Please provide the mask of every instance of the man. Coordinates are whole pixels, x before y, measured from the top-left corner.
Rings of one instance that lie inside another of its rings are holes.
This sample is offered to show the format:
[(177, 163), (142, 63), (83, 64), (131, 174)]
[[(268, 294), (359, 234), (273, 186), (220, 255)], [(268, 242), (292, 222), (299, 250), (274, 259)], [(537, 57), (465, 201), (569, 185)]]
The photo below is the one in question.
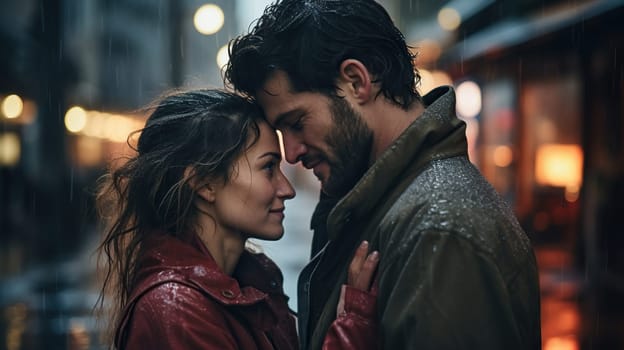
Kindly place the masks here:
[(380, 344), (387, 349), (540, 349), (539, 290), (535, 258), (529, 241), (511, 211), (468, 159), (464, 123), (455, 117), (455, 94), (450, 87), (441, 87), (421, 98), (414, 87), (419, 78), (413, 66), (413, 58), (402, 35), (379, 3), (363, 0), (284, 0), (268, 7), (251, 32), (232, 40), (226, 78), (236, 89), (256, 98), (264, 110), (268, 121), (283, 134), (286, 160), (312, 170), (321, 182), (325, 203), (336, 203), (326, 219), (327, 243), (303, 270), (299, 280), (299, 330), (302, 349), (318, 349), (335, 315), (341, 285), (345, 282), (349, 261), (360, 241), (368, 240), (372, 249), (379, 250), (381, 259), (378, 270), (378, 315)]

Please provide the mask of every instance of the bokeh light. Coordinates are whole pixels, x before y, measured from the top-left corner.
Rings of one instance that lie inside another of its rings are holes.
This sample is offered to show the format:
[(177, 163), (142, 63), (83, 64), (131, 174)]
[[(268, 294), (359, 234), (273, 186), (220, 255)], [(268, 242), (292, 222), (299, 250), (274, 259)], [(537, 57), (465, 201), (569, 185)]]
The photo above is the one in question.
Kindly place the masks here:
[(66, 127), (69, 132), (76, 133), (82, 131), (85, 127), (87, 123), (87, 116), (86, 111), (82, 108), (78, 106), (73, 106), (66, 112), (64, 121)]
[(579, 346), (578, 341), (572, 336), (562, 336), (560, 337), (554, 337), (547, 339), (544, 345), (544, 350), (578, 350)]
[(579, 144), (545, 144), (538, 147), (536, 152), (535, 169), (535, 176), (537, 183), (543, 185), (570, 188), (580, 188), (582, 181), (583, 151)]
[(17, 95), (13, 94), (7, 96), (2, 103), (2, 111), (6, 118), (13, 119), (18, 117), (22, 114), (23, 110), (23, 100)]
[(439, 11), (438, 16), (438, 22), (441, 28), (448, 31), (452, 31), (458, 28), (461, 23), (461, 17), (458, 11), (453, 8), (449, 7), (444, 7)]
[(0, 165), (5, 166), (12, 166), (16, 165), (19, 161), (21, 153), (21, 148), (19, 136), (15, 133), (6, 133), (0, 134)]
[(495, 148), (493, 154), (493, 161), (496, 166), (501, 168), (508, 167), (511, 163), (513, 159), (513, 153), (511, 147), (504, 145), (500, 145)]
[(458, 85), (456, 89), (457, 100), (456, 105), (457, 111), (461, 117), (468, 118), (474, 118), (481, 112), (482, 100), (481, 89), (475, 82), (467, 80)]
[(214, 4), (207, 4), (202, 6), (195, 12), (194, 19), (194, 24), (197, 31), (202, 34), (206, 35), (210, 35), (215, 33), (219, 31), (222, 27), (224, 23), (224, 14), (221, 8)]
[(224, 69), (222, 68), (228, 64), (229, 58), (228, 45), (226, 44), (219, 49), (217, 53), (216, 60), (219, 69)]

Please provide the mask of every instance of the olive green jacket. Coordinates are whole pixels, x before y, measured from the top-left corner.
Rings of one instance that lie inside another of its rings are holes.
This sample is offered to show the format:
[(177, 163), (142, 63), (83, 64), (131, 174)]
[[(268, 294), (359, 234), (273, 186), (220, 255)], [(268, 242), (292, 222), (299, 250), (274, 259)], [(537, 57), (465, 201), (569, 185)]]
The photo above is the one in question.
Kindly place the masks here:
[(441, 87), (424, 96), (425, 110), (379, 158), (358, 183), (332, 210), (327, 221), (328, 243), (303, 270), (299, 279), (299, 329), (302, 349), (319, 349), (327, 330), (334, 319), (341, 284), (346, 281), (347, 267), (358, 243), (365, 239), (371, 242), (372, 248), (380, 251), (378, 308), (380, 344), (386, 349), (537, 349), (541, 347), (538, 274), (531, 244), (509, 208), (468, 159), (464, 123), (455, 117), (455, 95), (451, 87)]

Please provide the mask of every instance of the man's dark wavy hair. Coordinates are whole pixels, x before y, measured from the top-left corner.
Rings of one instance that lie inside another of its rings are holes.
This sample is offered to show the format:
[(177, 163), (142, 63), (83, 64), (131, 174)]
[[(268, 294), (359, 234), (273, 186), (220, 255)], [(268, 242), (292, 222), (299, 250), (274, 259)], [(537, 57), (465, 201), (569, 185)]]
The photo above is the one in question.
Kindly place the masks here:
[(274, 70), (282, 70), (287, 73), (293, 88), (296, 92), (311, 91), (335, 96), (340, 64), (346, 59), (352, 58), (361, 61), (371, 73), (375, 82), (381, 83), (380, 93), (404, 109), (420, 98), (415, 86), (421, 79), (413, 64), (414, 55), (409, 48), (402, 33), (396, 28), (387, 12), (381, 5), (371, 0), (282, 0), (268, 6), (249, 32), (232, 40), (229, 46), (230, 59), (225, 72), (225, 82), (239, 91), (252, 96), (261, 88)]

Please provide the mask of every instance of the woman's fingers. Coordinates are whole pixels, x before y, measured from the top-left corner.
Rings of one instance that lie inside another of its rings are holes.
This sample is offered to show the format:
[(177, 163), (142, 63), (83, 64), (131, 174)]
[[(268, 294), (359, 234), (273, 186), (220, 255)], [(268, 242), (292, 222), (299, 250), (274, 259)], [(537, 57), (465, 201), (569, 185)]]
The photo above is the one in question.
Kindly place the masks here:
[[(349, 287), (355, 288), (368, 293), (375, 293), (372, 295), (376, 295), (376, 286), (371, 286), (379, 261), (379, 254), (376, 250), (369, 254), (368, 253), (369, 244), (364, 240), (356, 250), (353, 258), (349, 266), (347, 281)], [(346, 296), (346, 291), (347, 285), (342, 285), (339, 301), (337, 307), (337, 314), (340, 315), (345, 312)]]
[(345, 285), (342, 285), (340, 294), (339, 301), (337, 307), (337, 315), (341, 315), (344, 314), (345, 310)]
[(375, 251), (368, 255), (368, 241), (363, 241), (357, 249), (349, 267), (348, 280), (348, 284), (352, 287), (362, 290), (368, 290), (375, 272), (379, 259), (379, 254)]
[(367, 256), (368, 250), (368, 241), (363, 241), (357, 249), (349, 267), (348, 276), (348, 283), (350, 286), (354, 286), (356, 282), (361, 269)]
[(379, 254), (377, 251), (373, 251), (370, 255), (369, 254), (364, 262), (356, 281), (356, 288), (363, 290), (369, 290), (379, 261)]

